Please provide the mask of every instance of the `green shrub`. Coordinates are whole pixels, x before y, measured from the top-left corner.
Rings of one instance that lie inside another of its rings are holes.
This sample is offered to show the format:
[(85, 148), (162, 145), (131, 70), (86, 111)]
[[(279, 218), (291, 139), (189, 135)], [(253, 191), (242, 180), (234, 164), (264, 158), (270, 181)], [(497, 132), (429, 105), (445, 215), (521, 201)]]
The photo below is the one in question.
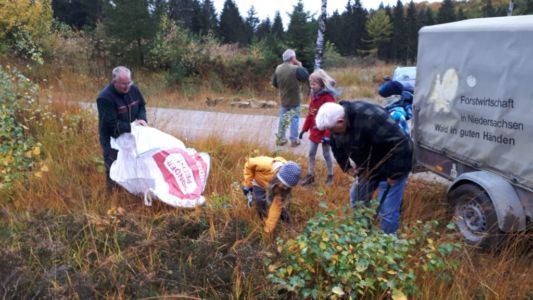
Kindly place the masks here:
[(35, 100), (37, 96), (37, 86), (31, 83), (29, 79), (16, 70), (4, 70), (0, 65), (0, 189), (9, 185), (14, 181), (23, 177), (26, 172), (37, 166), (41, 156), (40, 145), (32, 135), (31, 128), (31, 124), (35, 121), (36, 105)]
[(342, 213), (331, 211), (318, 214), (308, 222), (304, 232), (295, 238), (284, 241), (278, 237), (277, 244), (281, 256), (273, 261), (271, 254), (265, 261), (270, 273), (267, 278), (281, 289), (295, 293), (301, 297), (317, 299), (349, 297), (356, 299), (362, 296), (380, 297), (386, 293), (416, 295), (418, 291), (416, 281), (418, 272), (433, 272), (439, 270), (441, 275), (452, 269), (457, 267), (457, 263), (444, 260), (460, 247), (456, 243), (436, 243), (433, 239), (439, 235), (435, 229), (437, 225), (437, 221), (425, 223), (419, 222), (409, 229), (409, 234), (395, 235), (385, 234), (369, 221), (376, 209), (364, 207), (356, 209), (356, 218), (345, 209)]

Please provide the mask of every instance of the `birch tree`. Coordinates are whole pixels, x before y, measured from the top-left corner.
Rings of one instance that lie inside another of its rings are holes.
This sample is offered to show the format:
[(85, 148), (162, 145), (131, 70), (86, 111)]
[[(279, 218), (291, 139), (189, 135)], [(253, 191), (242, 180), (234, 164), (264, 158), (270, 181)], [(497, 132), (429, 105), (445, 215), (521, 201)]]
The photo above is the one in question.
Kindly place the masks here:
[(322, 0), (321, 10), (321, 14), (318, 21), (318, 28), (316, 44), (314, 69), (317, 70), (321, 68), (324, 50), (324, 37), (326, 29), (326, 25), (325, 23), (327, 15), (327, 0)]

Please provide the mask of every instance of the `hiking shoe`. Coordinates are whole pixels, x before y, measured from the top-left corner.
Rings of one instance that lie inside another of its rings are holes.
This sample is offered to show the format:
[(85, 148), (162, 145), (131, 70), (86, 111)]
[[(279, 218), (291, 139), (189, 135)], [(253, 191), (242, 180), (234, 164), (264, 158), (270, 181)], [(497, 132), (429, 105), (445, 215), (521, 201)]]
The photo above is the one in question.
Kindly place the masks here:
[(282, 140), (277, 140), (276, 143), (277, 146), (282, 146), (288, 143), (288, 140), (286, 139), (280, 139)]
[(325, 183), (327, 186), (331, 186), (333, 183), (333, 175), (328, 175), (326, 180)]
[(312, 184), (313, 182), (314, 184), (314, 176), (309, 174), (307, 175), (302, 179), (301, 184), (303, 186), (307, 186)]
[(296, 147), (300, 145), (300, 141), (298, 140), (292, 140), (291, 143), (291, 147)]

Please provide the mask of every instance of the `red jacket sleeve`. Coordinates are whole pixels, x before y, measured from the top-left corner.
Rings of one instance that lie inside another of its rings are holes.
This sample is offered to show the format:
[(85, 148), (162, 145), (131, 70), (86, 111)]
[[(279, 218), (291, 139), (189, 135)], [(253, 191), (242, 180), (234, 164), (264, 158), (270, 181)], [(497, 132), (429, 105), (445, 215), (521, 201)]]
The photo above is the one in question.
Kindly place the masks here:
[(306, 115), (306, 116), (302, 129), (303, 132), (310, 130), (314, 120), (314, 116), (311, 114), (312, 108), (312, 104), (311, 106), (312, 99), (310, 99), (309, 105), (309, 109)]

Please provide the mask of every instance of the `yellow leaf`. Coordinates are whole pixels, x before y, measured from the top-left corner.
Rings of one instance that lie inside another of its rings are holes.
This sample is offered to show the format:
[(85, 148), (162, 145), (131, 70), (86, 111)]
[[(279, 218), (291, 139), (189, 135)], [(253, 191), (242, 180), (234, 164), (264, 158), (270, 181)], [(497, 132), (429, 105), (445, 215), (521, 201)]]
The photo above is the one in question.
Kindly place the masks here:
[(393, 270), (388, 270), (387, 273), (393, 275), (397, 274), (397, 272)]
[(24, 156), (28, 158), (31, 158), (32, 156), (32, 152), (33, 151), (29, 150), (25, 152)]
[(40, 155), (41, 151), (40, 153), (40, 147), (34, 147), (32, 153), (34, 153), (32, 154), (36, 156)]
[(40, 171), (44, 172), (48, 172), (49, 171), (49, 167), (48, 169), (47, 165), (43, 165), (40, 170)]
[(114, 207), (112, 207), (107, 210), (107, 215), (114, 215), (116, 210), (116, 208)]
[(406, 300), (408, 299), (406, 295), (400, 290), (396, 289), (394, 289), (392, 293), (392, 299), (395, 300)]
[(293, 268), (292, 266), (288, 266), (287, 268), (287, 272), (289, 276), (292, 274)]
[(433, 240), (430, 238), (428, 238), (427, 241), (429, 244), (433, 244)]
[(42, 178), (42, 172), (38, 171), (40, 172), (36, 172), (34, 175), (39, 178)]

